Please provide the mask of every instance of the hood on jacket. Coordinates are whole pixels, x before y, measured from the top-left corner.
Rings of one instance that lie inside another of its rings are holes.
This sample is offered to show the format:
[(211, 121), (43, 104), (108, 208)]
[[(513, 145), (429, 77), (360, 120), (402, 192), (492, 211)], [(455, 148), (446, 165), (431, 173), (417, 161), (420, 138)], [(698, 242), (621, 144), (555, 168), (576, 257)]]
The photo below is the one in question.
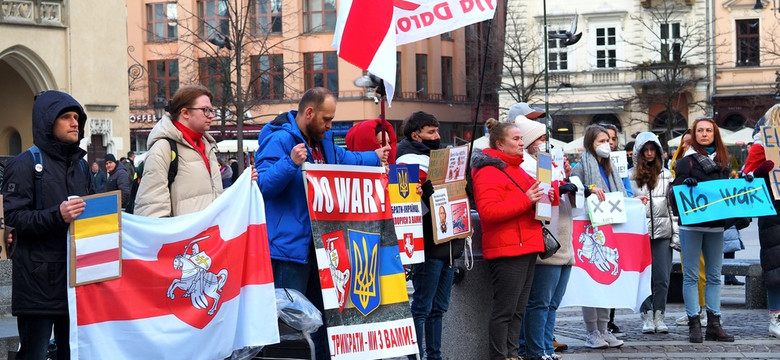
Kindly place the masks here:
[(384, 130), (388, 132), (388, 136), (387, 140), (391, 148), (388, 158), (388, 163), (393, 164), (395, 163), (397, 144), (397, 139), (395, 131), (393, 127), (389, 122), (378, 119), (369, 119), (352, 126), (346, 135), (346, 142), (347, 150), (352, 151), (373, 151), (381, 147), (376, 138), (377, 133), (377, 128), (381, 126)]
[(281, 113), (270, 122), (264, 125), (258, 137), (258, 143), (260, 148), (264, 148), (264, 143), (269, 136), (274, 132), (279, 131), (285, 131), (291, 134), (295, 138), (297, 142), (305, 142), (303, 135), (295, 122), (295, 118), (297, 114), (297, 110), (292, 110), (286, 113)]
[(651, 142), (655, 144), (656, 148), (657, 156), (663, 156), (663, 149), (660, 142), (658, 138), (654, 133), (650, 132), (643, 132), (637, 135), (634, 146), (632, 156), (634, 164), (637, 164), (640, 156), (642, 156), (642, 149), (646, 143)]
[[(32, 118), (33, 122), (33, 141), (36, 146), (51, 156), (55, 158), (63, 159), (79, 151), (79, 143), (84, 137), (84, 130), (87, 119), (87, 116), (82, 107), (73, 97), (66, 93), (54, 90), (51, 90), (42, 92), (37, 96), (33, 106)], [(53, 136), (53, 127), (57, 118), (62, 111), (69, 108), (78, 114), (78, 125), (79, 133), (78, 138), (79, 142), (72, 144), (67, 144), (60, 141)]]
[(484, 151), (479, 149), (474, 149), (472, 153), (471, 164), (472, 170), (475, 172), (484, 167), (489, 166), (493, 166), (499, 169), (504, 169), (507, 167), (507, 163), (501, 159), (484, 153)]

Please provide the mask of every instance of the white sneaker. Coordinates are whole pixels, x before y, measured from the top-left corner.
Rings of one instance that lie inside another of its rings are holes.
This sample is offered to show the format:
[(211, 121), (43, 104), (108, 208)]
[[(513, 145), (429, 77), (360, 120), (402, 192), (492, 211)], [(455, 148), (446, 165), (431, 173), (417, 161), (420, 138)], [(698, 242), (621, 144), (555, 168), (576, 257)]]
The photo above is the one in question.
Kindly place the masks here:
[(687, 314), (683, 314), (683, 315), (675, 320), (676, 325), (681, 326), (687, 326), (688, 324), (688, 318)]
[(663, 333), (665, 334), (669, 332), (669, 331), (668, 327), (664, 324), (665, 315), (663, 311), (654, 311), (653, 322), (655, 327), (655, 331), (658, 333)]
[(770, 336), (776, 337), (780, 338), (780, 313), (773, 313), (775, 314), (770, 314), (769, 331)]
[(602, 336), (603, 340), (607, 343), (609, 347), (619, 347), (623, 345), (624, 343), (623, 341), (616, 338), (611, 332), (607, 331), (606, 331), (601, 334), (603, 335)]
[[(707, 317), (706, 313), (704, 309), (700, 309), (699, 318), (700, 316), (700, 322), (702, 327), (706, 327), (707, 325)], [(723, 320), (721, 317), (721, 325), (723, 324)]]
[(642, 314), (641, 312), (641, 317), (643, 325), (642, 326), (642, 333), (647, 334), (655, 333), (656, 329), (654, 321), (653, 316), (651, 313), (647, 312), (643, 312)]
[(587, 347), (595, 349), (605, 349), (609, 347), (609, 345), (604, 339), (601, 334), (597, 329), (587, 334), (585, 345)]

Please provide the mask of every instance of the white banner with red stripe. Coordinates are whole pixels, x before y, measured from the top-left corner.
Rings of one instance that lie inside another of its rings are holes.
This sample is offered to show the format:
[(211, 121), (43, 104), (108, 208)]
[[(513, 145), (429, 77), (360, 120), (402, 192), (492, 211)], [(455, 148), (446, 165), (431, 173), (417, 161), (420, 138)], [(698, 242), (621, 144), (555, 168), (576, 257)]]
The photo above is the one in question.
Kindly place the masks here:
[(161, 359), (166, 358), (189, 359), (218, 359), (228, 357), (234, 350), (279, 342), (275, 298), (262, 195), (250, 178), (248, 168), (238, 180), (208, 207), (202, 211), (172, 218), (148, 218), (122, 213), (122, 276), (117, 279), (69, 288), (69, 296), (71, 357), (75, 359)]
[(559, 306), (584, 306), (606, 308), (628, 308), (638, 312), (642, 302), (650, 295), (651, 266), (652, 262), (645, 207), (639, 199), (624, 198), (627, 223), (605, 225), (596, 227), (592, 226), (586, 214), (574, 217), (572, 242), (574, 253), (575, 263), (572, 269), (566, 292)]

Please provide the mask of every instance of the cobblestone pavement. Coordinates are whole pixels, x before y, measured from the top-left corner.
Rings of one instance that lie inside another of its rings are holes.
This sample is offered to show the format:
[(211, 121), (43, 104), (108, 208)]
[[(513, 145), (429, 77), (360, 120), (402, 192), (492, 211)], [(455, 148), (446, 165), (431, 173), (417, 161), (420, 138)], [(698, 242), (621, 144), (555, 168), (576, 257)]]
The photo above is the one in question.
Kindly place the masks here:
[(584, 347), (585, 335), (585, 328), (579, 308), (571, 308), (559, 309), (555, 331), (558, 341), (569, 344), (569, 349), (562, 354), (565, 360), (593, 359), (780, 359), (780, 339), (768, 337), (768, 310), (748, 310), (744, 308), (744, 286), (724, 286), (722, 294), (722, 318), (725, 330), (735, 336), (735, 342), (729, 343), (705, 341), (701, 344), (690, 344), (687, 339), (688, 327), (675, 325), (674, 321), (685, 313), (683, 304), (674, 303), (667, 305), (666, 323), (670, 330), (669, 334), (642, 334), (640, 316), (628, 310), (618, 310), (616, 314), (616, 322), (626, 334), (622, 339), (626, 344), (620, 348), (597, 350)]

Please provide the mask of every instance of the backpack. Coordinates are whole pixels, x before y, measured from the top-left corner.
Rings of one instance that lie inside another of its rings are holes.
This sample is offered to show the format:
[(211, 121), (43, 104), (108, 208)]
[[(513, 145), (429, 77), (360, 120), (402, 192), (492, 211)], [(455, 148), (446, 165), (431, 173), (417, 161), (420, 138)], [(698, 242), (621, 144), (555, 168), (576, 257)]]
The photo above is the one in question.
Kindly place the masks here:
[[(171, 159), (168, 171), (168, 187), (169, 191), (174, 181), (178, 171), (178, 163), (179, 163), (177, 143), (173, 139), (165, 138), (168, 141), (171, 153)], [(138, 165), (135, 179), (132, 184), (131, 193), (131, 201), (127, 208), (127, 212), (132, 213), (134, 209), (134, 205), (137, 199), (138, 190), (143, 176), (145, 160)]]
[[(35, 200), (35, 209), (39, 210), (43, 209), (42, 200), (42, 186), (43, 164), (43, 158), (40, 150), (35, 144), (27, 150), (33, 158), (33, 168), (35, 176), (34, 182)], [(87, 177), (90, 190), (91, 188), (91, 178), (84, 159), (80, 159), (78, 163)]]

